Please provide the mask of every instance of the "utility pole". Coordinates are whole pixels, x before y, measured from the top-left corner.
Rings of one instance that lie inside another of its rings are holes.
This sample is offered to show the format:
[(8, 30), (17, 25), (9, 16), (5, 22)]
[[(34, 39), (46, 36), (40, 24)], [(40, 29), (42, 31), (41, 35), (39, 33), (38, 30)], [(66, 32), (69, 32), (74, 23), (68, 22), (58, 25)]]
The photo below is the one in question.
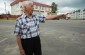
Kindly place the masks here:
[(5, 12), (7, 15), (6, 6), (6, 2), (4, 2), (5, 8)]
[(5, 12), (7, 20), (8, 20), (8, 16), (9, 16), (6, 9), (6, 2), (4, 2), (5, 8)]

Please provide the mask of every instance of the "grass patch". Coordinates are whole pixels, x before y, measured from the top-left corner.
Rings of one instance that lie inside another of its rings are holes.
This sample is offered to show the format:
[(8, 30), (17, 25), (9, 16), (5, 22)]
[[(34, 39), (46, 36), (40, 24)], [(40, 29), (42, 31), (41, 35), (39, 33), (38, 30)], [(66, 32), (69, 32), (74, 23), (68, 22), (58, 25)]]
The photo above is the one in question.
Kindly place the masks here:
[(0, 18), (0, 20), (16, 20), (16, 18), (7, 18), (9, 19), (5, 18)]

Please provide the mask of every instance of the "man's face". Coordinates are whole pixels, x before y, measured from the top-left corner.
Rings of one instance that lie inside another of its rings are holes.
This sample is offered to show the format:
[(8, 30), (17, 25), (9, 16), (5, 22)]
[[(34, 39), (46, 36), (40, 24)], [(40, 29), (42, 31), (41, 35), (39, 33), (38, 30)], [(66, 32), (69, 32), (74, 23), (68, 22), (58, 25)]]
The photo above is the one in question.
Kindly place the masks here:
[(30, 14), (32, 14), (33, 10), (33, 4), (31, 3), (28, 5), (24, 6), (24, 7), (27, 13), (28, 12)]

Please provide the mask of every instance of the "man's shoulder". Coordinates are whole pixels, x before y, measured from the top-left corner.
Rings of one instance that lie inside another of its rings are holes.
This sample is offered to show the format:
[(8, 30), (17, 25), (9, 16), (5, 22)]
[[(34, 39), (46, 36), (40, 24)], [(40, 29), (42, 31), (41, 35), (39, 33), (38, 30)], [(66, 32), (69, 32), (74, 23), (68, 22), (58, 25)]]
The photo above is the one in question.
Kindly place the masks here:
[(16, 21), (19, 21), (21, 18), (21, 16), (17, 18)]
[(32, 14), (33, 18), (34, 17), (38, 16), (36, 14)]
[(23, 13), (16, 19), (19, 20), (26, 17), (27, 16)]
[(23, 16), (19, 16), (16, 20), (16, 22), (17, 22), (21, 23), (22, 17)]

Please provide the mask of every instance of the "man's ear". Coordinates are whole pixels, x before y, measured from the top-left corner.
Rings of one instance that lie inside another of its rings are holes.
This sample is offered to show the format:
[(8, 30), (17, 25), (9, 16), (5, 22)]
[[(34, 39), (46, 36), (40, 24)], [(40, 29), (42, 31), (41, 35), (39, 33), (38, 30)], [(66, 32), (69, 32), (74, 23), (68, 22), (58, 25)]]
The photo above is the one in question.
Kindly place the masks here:
[(20, 6), (20, 9), (23, 10), (24, 10), (24, 6)]
[(20, 6), (20, 10), (23, 11), (23, 6)]

